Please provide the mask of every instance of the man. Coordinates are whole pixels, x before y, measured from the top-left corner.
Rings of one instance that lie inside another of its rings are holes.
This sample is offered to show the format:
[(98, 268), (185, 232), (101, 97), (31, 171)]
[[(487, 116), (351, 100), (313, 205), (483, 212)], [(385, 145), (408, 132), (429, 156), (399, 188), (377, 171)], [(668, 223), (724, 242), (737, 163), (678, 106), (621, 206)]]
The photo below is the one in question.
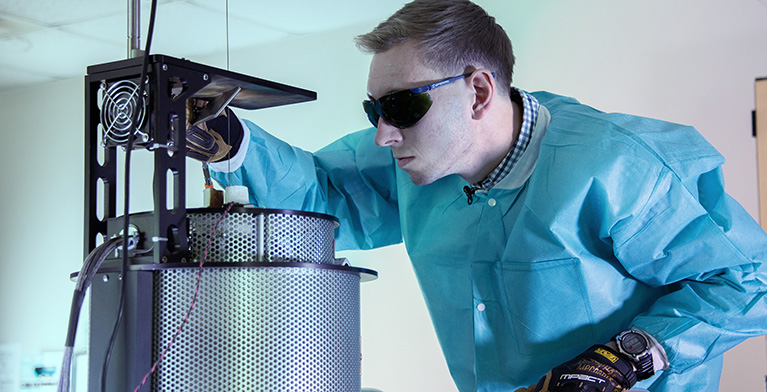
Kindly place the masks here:
[[(336, 240), (339, 249), (368, 249), (404, 241), (453, 379), (460, 391), (511, 391), (533, 384), (528, 391), (619, 391), (631, 388), (658, 391), (717, 391), (722, 353), (746, 338), (767, 333), (767, 236), (736, 202), (724, 193), (721, 172), (722, 157), (692, 128), (620, 114), (605, 114), (570, 99), (547, 93), (530, 94), (511, 87), (514, 60), (510, 40), (494, 19), (468, 0), (415, 0), (370, 32), (357, 38), (359, 47), (373, 53), (364, 108), (375, 128), (348, 135), (314, 154), (286, 145), (249, 122), (231, 121), (231, 140), (221, 139), (218, 146), (199, 142), (221, 132), (227, 119), (215, 119), (204, 129), (190, 129), (191, 155), (212, 162), (218, 182), (248, 185), (254, 204), (315, 211), (337, 216), (342, 221)], [(231, 156), (220, 154), (232, 146)]]

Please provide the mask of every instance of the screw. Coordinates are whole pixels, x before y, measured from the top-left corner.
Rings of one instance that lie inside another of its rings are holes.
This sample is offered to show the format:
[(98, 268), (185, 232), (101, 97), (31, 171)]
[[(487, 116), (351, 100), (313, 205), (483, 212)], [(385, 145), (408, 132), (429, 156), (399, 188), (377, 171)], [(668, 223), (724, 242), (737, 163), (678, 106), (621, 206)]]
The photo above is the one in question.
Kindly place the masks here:
[(168, 67), (167, 64), (163, 64), (162, 66), (162, 70), (165, 71), (167, 71)]

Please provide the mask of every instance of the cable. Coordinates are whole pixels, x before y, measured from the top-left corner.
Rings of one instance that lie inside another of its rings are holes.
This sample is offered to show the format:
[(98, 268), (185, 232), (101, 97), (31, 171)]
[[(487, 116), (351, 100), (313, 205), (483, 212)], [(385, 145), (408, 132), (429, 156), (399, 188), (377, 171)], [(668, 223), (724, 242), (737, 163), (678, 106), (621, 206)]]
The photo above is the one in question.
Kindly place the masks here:
[(91, 252), (84, 261), (79, 273), (75, 289), (73, 295), (70, 313), (69, 322), (65, 344), (65, 348), (57, 391), (60, 392), (68, 392), (70, 389), (71, 371), (71, 367), (77, 328), (78, 328), (79, 318), (80, 313), (86, 292), (100, 266), (110, 254), (118, 248), (122, 242), (122, 238), (115, 237), (102, 244)]
[(212, 246), (212, 241), (215, 236), (216, 230), (234, 204), (232, 201), (224, 211), (222, 215), (218, 220), (213, 229), (208, 241), (208, 244), (200, 261), (197, 276), (196, 289), (189, 308), (182, 322), (179, 326), (176, 332), (157, 360), (146, 374), (138, 386), (137, 385), (133, 392), (138, 392), (141, 387), (145, 384), (151, 374), (153, 374), (157, 366), (164, 358), (166, 353), (168, 352), (186, 324), (198, 298), (201, 281), (202, 270), (204, 261), (207, 259), (208, 253)]
[[(136, 132), (130, 131), (126, 148), (125, 163), (124, 188), (123, 241), (123, 257), (121, 271), (121, 290), (117, 316), (104, 359), (101, 377), (101, 391), (105, 392), (109, 364), (116, 339), (121, 323), (125, 304), (126, 284), (128, 264), (128, 245), (129, 217), (130, 159)], [(157, 0), (152, 0), (148, 31), (139, 82), (138, 107), (144, 104), (144, 93), (146, 85), (147, 69), (154, 27), (157, 4)], [(131, 125), (137, 125), (138, 115), (139, 110), (135, 110), (132, 114), (132, 120)]]

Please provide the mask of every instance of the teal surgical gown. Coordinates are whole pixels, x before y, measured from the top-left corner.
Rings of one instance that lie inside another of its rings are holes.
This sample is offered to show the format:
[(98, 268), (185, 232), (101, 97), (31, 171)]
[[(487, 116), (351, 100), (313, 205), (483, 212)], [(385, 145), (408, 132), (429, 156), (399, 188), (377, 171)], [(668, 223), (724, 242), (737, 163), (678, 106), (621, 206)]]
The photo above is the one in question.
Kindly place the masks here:
[(337, 249), (370, 249), (404, 241), (452, 377), (460, 391), (509, 391), (534, 383), (551, 368), (578, 355), (592, 344), (604, 343), (629, 326), (641, 327), (659, 341), (668, 356), (670, 367), (636, 386), (654, 391), (717, 391), (723, 353), (748, 337), (767, 334), (767, 235), (742, 207), (724, 192), (721, 166), (724, 158), (692, 128), (631, 115), (603, 113), (569, 98), (542, 92), (532, 94), (542, 104), (528, 147), (509, 175), (491, 190), (477, 194), (470, 206), (462, 189), (467, 182), (453, 175), (424, 186), (415, 186), (397, 166), (389, 149), (375, 146), (373, 128), (348, 135), (314, 154), (286, 144), (246, 121), (250, 136), (230, 174), (215, 173), (217, 181), (249, 186), (254, 203), (262, 206), (314, 211), (334, 215), (342, 221), (336, 239)]

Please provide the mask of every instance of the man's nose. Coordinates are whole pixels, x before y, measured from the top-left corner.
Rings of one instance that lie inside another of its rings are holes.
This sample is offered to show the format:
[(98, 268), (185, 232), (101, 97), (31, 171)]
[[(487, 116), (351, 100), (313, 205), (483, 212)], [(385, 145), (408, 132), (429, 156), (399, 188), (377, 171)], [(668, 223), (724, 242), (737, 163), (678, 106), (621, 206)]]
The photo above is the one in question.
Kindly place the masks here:
[(402, 134), (400, 129), (391, 125), (382, 118), (379, 118), (378, 123), (377, 129), (375, 137), (375, 141), (376, 145), (383, 147), (392, 146), (397, 144), (402, 141)]

